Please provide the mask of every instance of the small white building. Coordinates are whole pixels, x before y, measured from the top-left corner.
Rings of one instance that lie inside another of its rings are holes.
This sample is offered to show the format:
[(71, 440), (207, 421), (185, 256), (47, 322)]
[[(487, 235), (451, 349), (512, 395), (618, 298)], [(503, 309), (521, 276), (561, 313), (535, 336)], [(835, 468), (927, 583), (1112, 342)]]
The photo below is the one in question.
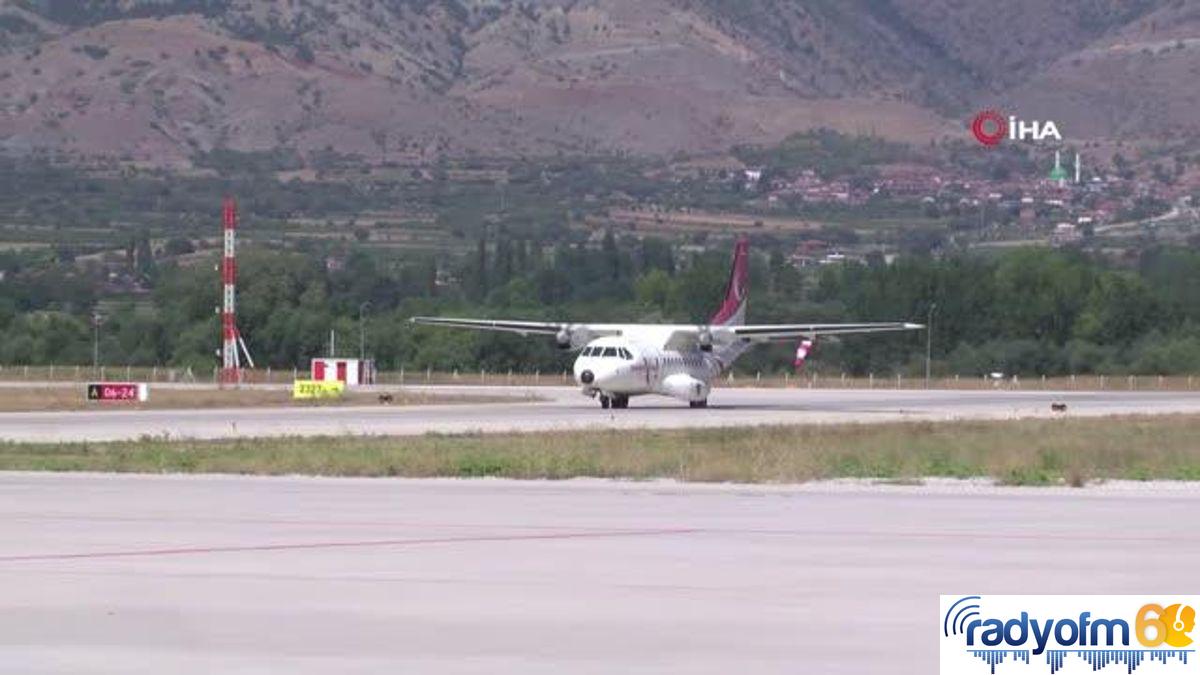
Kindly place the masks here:
[(330, 382), (341, 381), (349, 387), (374, 384), (376, 373), (373, 359), (341, 358), (326, 357), (311, 359), (310, 378), (315, 381)]
[(1059, 245), (1067, 243), (1077, 241), (1082, 238), (1080, 231), (1074, 224), (1067, 222), (1057, 223), (1051, 235), (1051, 242)]

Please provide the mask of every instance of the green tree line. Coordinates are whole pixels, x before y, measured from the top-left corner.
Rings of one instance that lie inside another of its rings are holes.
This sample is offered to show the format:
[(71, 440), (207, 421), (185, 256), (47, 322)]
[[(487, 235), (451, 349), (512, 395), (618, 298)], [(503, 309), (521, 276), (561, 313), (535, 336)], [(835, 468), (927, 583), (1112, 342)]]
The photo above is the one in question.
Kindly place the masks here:
[[(580, 321), (672, 321), (702, 323), (718, 304), (728, 271), (728, 242), (682, 256), (668, 240), (614, 236), (547, 245), (494, 228), (460, 253), (393, 255), (362, 247), (331, 255), (252, 249), (241, 256), (238, 307), (239, 325), (259, 366), (304, 368), (309, 358), (327, 353), (331, 330), (336, 334), (339, 356), (357, 356), (361, 329), (366, 352), (383, 368), (554, 371), (568, 367), (571, 356), (557, 351), (549, 340), (413, 326), (406, 319), (417, 314)], [(1072, 251), (1027, 248), (996, 255), (914, 256), (796, 269), (786, 261), (782, 246), (765, 238), (755, 244), (749, 312), (751, 322), (907, 320), (933, 323), (932, 353), (936, 372), (976, 375), (995, 371), (1032, 375), (1200, 372), (1200, 253), (1171, 247), (1147, 251), (1136, 264), (1119, 266)], [(147, 295), (110, 295), (77, 264), (6, 253), (0, 257), (0, 361), (4, 364), (90, 364), (95, 312), (104, 316), (99, 332), (101, 360), (106, 364), (190, 367), (206, 373), (217, 363), (219, 279), (212, 260), (182, 266), (166, 259), (153, 266)], [(810, 367), (825, 373), (915, 373), (924, 370), (925, 335), (913, 333), (821, 341)], [(744, 371), (779, 372), (790, 368), (790, 343), (752, 350), (738, 365)], [(146, 267), (145, 252), (135, 245), (130, 265)]]

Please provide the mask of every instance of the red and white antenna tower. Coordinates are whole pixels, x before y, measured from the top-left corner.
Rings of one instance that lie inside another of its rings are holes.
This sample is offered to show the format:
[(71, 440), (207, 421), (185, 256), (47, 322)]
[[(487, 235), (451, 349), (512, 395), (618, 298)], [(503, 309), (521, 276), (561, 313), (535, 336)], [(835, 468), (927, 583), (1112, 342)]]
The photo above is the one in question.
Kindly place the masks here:
[(221, 382), (225, 384), (236, 384), (242, 382), (242, 373), (239, 350), (244, 355), (249, 366), (253, 368), (254, 364), (237, 327), (236, 320), (236, 231), (238, 216), (236, 201), (231, 197), (226, 197), (223, 201), (222, 211), (224, 244), (224, 249), (221, 273), (223, 288), (223, 299), (221, 312), (222, 322), (222, 359)]

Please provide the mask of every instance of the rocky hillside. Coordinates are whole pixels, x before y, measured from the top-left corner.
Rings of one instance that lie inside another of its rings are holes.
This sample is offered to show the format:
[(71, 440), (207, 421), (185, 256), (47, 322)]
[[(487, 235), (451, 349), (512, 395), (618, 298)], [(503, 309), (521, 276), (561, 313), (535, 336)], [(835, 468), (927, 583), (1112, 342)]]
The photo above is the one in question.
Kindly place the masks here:
[(0, 0), (0, 148), (19, 154), (40, 148), (181, 166), (212, 149), (257, 150), (292, 147), (305, 155), (330, 150), (386, 161), (425, 161), (442, 154), (667, 153), (723, 150), (735, 143), (768, 143), (795, 131), (823, 126), (914, 141), (964, 133), (966, 116), (977, 106), (1001, 106), (1033, 118), (1055, 117), (1068, 135), (1166, 137), (1199, 133), (1192, 82), (1200, 65), (1200, 9), (1196, 0), (1014, 0), (1002, 6), (979, 0), (179, 0)]

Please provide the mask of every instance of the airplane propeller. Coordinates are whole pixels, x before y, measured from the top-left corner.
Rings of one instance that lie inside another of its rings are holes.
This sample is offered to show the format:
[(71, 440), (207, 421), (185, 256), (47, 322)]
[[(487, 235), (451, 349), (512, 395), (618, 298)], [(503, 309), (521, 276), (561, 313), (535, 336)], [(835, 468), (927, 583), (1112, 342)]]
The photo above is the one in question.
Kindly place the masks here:
[(555, 338), (557, 348), (561, 350), (570, 350), (573, 346), (573, 334), (570, 326), (564, 323), (556, 335)]

